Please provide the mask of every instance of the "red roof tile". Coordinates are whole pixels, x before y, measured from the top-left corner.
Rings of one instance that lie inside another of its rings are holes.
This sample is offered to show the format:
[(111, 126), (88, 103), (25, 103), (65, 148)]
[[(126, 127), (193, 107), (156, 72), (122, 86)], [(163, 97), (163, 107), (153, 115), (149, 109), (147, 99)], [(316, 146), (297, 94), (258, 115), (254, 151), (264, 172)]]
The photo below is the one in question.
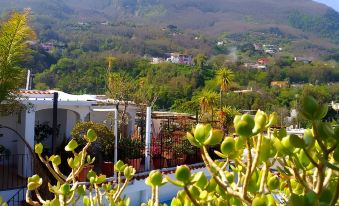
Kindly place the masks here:
[(52, 94), (52, 93), (48, 91), (36, 90), (20, 90), (20, 94)]

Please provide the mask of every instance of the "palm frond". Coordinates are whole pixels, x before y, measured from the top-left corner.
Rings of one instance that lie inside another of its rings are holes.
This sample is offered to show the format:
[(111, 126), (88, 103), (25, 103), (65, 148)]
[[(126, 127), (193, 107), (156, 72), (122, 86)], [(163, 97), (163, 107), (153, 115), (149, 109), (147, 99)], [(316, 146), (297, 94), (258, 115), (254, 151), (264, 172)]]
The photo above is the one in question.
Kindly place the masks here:
[(228, 86), (230, 86), (232, 83), (234, 79), (234, 75), (233, 71), (225, 67), (221, 67), (217, 72), (217, 81), (220, 86), (221, 91), (226, 91)]
[(26, 41), (33, 39), (35, 36), (33, 30), (29, 27), (28, 22), (29, 11), (26, 11), (22, 13), (13, 12), (10, 17), (8, 21), (3, 24), (0, 30), (0, 103), (12, 94), (10, 93), (15, 93), (19, 86), (21, 81), (24, 77), (23, 72), (24, 72), (20, 65), (20, 64), (29, 52)]

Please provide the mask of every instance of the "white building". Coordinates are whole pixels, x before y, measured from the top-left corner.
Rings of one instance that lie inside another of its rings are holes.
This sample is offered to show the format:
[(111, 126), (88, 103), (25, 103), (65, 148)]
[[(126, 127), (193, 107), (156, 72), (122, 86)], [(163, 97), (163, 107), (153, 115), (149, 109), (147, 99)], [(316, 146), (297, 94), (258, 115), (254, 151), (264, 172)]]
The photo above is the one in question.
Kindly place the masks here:
[[(73, 127), (79, 121), (92, 121), (106, 124), (109, 128), (113, 126), (114, 122), (111, 117), (116, 108), (120, 110), (124, 110), (124, 103), (112, 100), (104, 96), (90, 95), (73, 95), (58, 91), (48, 91), (22, 90), (20, 92), (22, 97), (19, 99), (23, 104), (28, 105), (27, 110), (11, 114), (7, 116), (0, 116), (0, 148), (6, 152), (0, 153), (0, 196), (6, 196), (1, 191), (9, 189), (16, 186), (21, 186), (19, 180), (23, 180), (32, 174), (32, 149), (36, 143), (35, 136), (36, 125), (44, 123), (52, 127), (53, 117), (53, 96), (55, 92), (58, 93), (57, 120), (57, 124), (59, 128), (58, 138), (54, 138), (53, 147), (54, 149), (61, 145), (62, 142), (69, 139)], [(134, 127), (137, 108), (134, 103), (129, 103), (127, 107), (128, 126), (124, 132), (132, 135)], [(42, 142), (46, 148), (52, 150), (52, 138), (48, 138)]]
[(192, 65), (193, 63), (193, 57), (190, 55), (183, 54), (177, 53), (171, 53), (169, 58), (166, 59), (166, 61), (177, 64), (181, 64)]
[(152, 60), (151, 64), (159, 64), (165, 61), (166, 60), (160, 57), (153, 57)]
[[(58, 91), (48, 91), (22, 90), (22, 95), (21, 102), (27, 105), (31, 105), (29, 109), (18, 113), (0, 117), (0, 144), (7, 148), (14, 157), (9, 161), (4, 161), (0, 153), (0, 196), (2, 196), (4, 201), (15, 200), (10, 203), (16, 205), (20, 205), (20, 201), (24, 201), (25, 188), (27, 177), (32, 175), (33, 163), (30, 148), (34, 148), (35, 140), (35, 129), (37, 124), (47, 122), (51, 127), (53, 120), (53, 97), (55, 92), (58, 93), (58, 107), (57, 112), (58, 120), (57, 122), (60, 127), (60, 132), (58, 138), (54, 141), (55, 147), (60, 144), (64, 136), (67, 140), (70, 136), (71, 131), (77, 121), (92, 121), (105, 124), (109, 127), (113, 125), (108, 116), (117, 108), (122, 111), (125, 106), (122, 102), (115, 101), (104, 96), (96, 95), (73, 95)], [(131, 206), (138, 205), (150, 198), (151, 190), (145, 183), (145, 179), (148, 175), (148, 171), (136, 175), (135, 179), (131, 182), (124, 192), (127, 196), (131, 197)], [(137, 111), (137, 106), (132, 102), (127, 105), (128, 124), (127, 131), (131, 135), (133, 132)], [(162, 201), (171, 199), (176, 193), (179, 188), (167, 183), (160, 191), (160, 197)], [(152, 126), (160, 126), (160, 120), (165, 118), (170, 114), (155, 112), (154, 115), (160, 119), (155, 118)], [(192, 172), (204, 171), (208, 177), (209, 176), (202, 163), (191, 165)], [(160, 169), (165, 173), (173, 177), (175, 168)], [(10, 168), (12, 172), (2, 173), (6, 167)], [(51, 145), (51, 139), (47, 139), (44, 145)], [(21, 141), (19, 141), (22, 136), (30, 147)], [(15, 180), (14, 184), (8, 186), (7, 182), (12, 183), (13, 178)], [(170, 115), (180, 115), (171, 113)]]

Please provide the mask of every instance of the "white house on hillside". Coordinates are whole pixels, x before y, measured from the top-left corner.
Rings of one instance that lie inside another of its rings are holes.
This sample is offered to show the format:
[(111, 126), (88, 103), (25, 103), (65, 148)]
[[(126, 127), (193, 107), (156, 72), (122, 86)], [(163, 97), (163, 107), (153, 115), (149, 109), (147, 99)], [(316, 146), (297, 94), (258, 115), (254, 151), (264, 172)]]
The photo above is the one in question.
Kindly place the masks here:
[(165, 59), (169, 62), (177, 64), (184, 64), (189, 65), (193, 64), (193, 57), (190, 55), (183, 54), (177, 53), (171, 53), (169, 58)]

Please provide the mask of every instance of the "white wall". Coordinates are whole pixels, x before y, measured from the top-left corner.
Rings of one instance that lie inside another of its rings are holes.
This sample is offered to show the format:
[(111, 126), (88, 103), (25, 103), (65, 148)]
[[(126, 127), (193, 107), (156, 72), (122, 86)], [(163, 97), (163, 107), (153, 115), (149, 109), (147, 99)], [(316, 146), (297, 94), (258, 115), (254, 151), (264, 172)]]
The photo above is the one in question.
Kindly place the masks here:
[[(21, 141), (19, 136), (9, 129), (5, 128), (0, 128), (0, 134), (3, 134), (0, 138), (0, 145), (4, 145), (3, 146), (11, 151), (11, 154), (16, 154), (20, 153), (17, 149), (17, 144), (23, 144), (23, 142)], [(17, 131), (19, 134), (24, 135), (24, 131), (25, 115), (22, 113), (18, 114), (14, 114), (7, 116), (1, 116), (0, 119), (0, 124), (11, 128)]]
[(66, 118), (65, 135), (68, 140), (71, 136), (71, 132), (73, 128), (78, 121), (80, 121), (80, 116), (76, 113), (72, 111), (68, 110), (66, 110), (66, 114), (67, 116)]
[[(60, 123), (60, 130), (58, 138), (54, 141), (56, 146), (62, 143), (64, 137), (69, 138), (70, 136), (71, 131), (78, 120), (79, 119), (79, 115), (72, 111), (63, 109), (58, 109), (58, 122), (57, 120), (58, 126)], [(42, 124), (46, 122), (48, 123), (48, 125), (52, 127), (53, 117), (53, 110), (51, 109), (47, 109), (45, 110), (41, 110), (36, 112), (36, 115), (35, 124)], [(48, 148), (52, 144), (51, 139), (50, 137), (43, 142)]]
[(106, 112), (96, 111), (92, 111), (94, 112), (90, 112), (89, 116), (88, 114), (89, 119), (87, 120), (92, 121), (98, 123), (105, 124), (109, 129), (111, 126), (111, 122), (109, 116), (110, 115), (111, 115), (113, 120), (114, 116), (114, 113), (112, 112)]

